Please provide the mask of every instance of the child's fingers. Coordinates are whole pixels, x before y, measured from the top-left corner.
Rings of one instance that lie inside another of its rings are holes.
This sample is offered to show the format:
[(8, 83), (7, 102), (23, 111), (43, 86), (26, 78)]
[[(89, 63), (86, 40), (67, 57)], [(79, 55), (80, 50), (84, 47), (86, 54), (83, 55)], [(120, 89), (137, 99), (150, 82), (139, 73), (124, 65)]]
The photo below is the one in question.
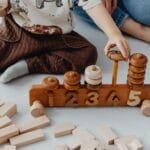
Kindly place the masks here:
[(104, 49), (105, 56), (106, 55), (107, 55), (110, 49), (115, 47), (117, 45), (115, 44), (114, 44), (109, 41), (108, 41)]
[(118, 47), (122, 54), (126, 61), (127, 59), (128, 61), (128, 53), (126, 47), (125, 47), (123, 42), (121, 41), (117, 43), (117, 47)]
[(112, 13), (117, 7), (117, 0), (113, 0), (112, 3)]
[(109, 0), (105, 0), (106, 2), (106, 8), (111, 15), (112, 8), (111, 3), (111, 1)]

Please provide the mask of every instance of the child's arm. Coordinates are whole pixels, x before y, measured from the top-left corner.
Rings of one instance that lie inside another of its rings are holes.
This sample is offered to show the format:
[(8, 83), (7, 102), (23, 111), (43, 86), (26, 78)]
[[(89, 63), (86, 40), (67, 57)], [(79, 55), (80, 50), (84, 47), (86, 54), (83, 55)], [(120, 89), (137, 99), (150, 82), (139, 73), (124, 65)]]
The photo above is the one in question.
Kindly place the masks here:
[(0, 0), (0, 17), (3, 17), (7, 15), (9, 8), (10, 10), (10, 5), (8, 0)]
[(87, 10), (87, 12), (99, 27), (105, 32), (109, 39), (109, 40), (105, 48), (105, 53), (107, 56), (108, 51), (112, 48), (116, 46), (119, 48), (123, 55), (126, 60), (127, 60), (130, 52), (128, 51), (130, 50), (128, 45), (125, 39), (122, 35), (119, 29), (115, 24), (112, 18), (106, 9), (104, 5), (105, 4), (100, 4), (92, 8)]

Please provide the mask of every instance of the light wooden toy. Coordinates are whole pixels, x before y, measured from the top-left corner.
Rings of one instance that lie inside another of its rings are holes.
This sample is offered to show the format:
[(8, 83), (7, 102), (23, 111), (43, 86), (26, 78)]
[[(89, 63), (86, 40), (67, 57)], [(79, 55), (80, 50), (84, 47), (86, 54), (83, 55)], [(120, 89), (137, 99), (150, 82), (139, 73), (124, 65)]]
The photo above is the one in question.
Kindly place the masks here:
[[(112, 84), (102, 84), (102, 72), (100, 67), (94, 65), (90, 66), (85, 69), (85, 83), (83, 84), (80, 83), (80, 74), (76, 72), (72, 71), (67, 72), (64, 76), (64, 80), (63, 84), (60, 84), (57, 78), (50, 76), (44, 79), (41, 84), (33, 85), (29, 91), (30, 103), (33, 112), (34, 108), (37, 112), (43, 112), (43, 107), (74, 107), (105, 106), (132, 106), (130, 107), (140, 106), (144, 100), (150, 101), (150, 84), (144, 84), (144, 80), (146, 71), (146, 66), (148, 60), (146, 56), (140, 53), (135, 53), (130, 56), (128, 74), (127, 79), (127, 83), (123, 84), (117, 84), (117, 78), (118, 66), (119, 62), (125, 60), (119, 51), (109, 51), (108, 58), (112, 60), (114, 63), (113, 67)], [(142, 111), (144, 107), (143, 106)]]

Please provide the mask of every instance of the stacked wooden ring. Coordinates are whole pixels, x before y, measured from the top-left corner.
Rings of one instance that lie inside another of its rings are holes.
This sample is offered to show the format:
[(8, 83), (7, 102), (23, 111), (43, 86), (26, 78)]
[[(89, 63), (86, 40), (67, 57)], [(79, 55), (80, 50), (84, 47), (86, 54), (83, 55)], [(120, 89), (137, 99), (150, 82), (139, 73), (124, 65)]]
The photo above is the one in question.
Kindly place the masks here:
[(45, 78), (44, 79), (42, 83), (44, 87), (50, 90), (54, 90), (59, 88), (59, 80), (56, 78), (52, 76), (49, 76)]
[(102, 83), (102, 71), (100, 67), (95, 65), (90, 65), (92, 66), (88, 66), (85, 70), (85, 81), (87, 84), (89, 88), (91, 85), (91, 87), (101, 85)]
[(73, 71), (69, 71), (65, 73), (64, 76), (64, 86), (67, 90), (71, 90), (71, 91), (79, 89), (80, 85), (80, 74), (77, 72)]
[(128, 77), (127, 81), (128, 85), (133, 86), (140, 87), (144, 85), (144, 81), (145, 77), (146, 67), (147, 61), (148, 61), (146, 56), (142, 54), (138, 53), (134, 53), (136, 54), (131, 55), (129, 67), (128, 73)]

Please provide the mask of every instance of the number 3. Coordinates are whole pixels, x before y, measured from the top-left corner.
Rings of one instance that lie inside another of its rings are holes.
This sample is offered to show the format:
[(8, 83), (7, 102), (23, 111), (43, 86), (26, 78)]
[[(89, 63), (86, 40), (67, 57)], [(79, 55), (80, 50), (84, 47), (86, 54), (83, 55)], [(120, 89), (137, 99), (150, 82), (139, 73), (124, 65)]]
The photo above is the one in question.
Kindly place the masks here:
[(129, 106), (135, 106), (139, 105), (141, 101), (140, 96), (142, 92), (141, 91), (137, 91), (131, 90), (129, 95), (129, 99), (127, 103)]
[(91, 106), (95, 106), (99, 104), (99, 94), (96, 92), (90, 92), (86, 95), (88, 96), (86, 101), (86, 105)]

